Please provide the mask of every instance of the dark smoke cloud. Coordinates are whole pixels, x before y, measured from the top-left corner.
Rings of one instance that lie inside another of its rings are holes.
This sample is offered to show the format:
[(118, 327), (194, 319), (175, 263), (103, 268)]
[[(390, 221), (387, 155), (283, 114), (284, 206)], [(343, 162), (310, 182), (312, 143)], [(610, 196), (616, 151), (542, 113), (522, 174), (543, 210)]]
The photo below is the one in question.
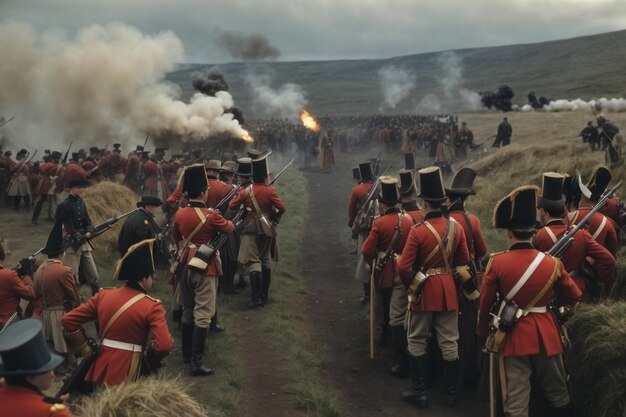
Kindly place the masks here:
[(482, 104), (489, 109), (494, 108), (506, 112), (511, 111), (513, 106), (511, 101), (514, 96), (514, 93), (510, 86), (506, 85), (501, 85), (496, 93), (488, 91), (480, 92), (481, 100)]
[(528, 95), (528, 103), (532, 108), (537, 109), (541, 109), (545, 106), (550, 103), (551, 100), (543, 96), (537, 97), (534, 91), (531, 91)]
[(245, 61), (251, 61), (274, 60), (280, 56), (280, 51), (272, 45), (267, 37), (263, 34), (255, 33), (246, 35), (230, 31), (225, 31), (220, 33), (216, 41), (216, 45), (229, 53), (233, 58)]
[(215, 69), (211, 69), (204, 75), (199, 75), (195, 77), (192, 81), (192, 85), (195, 90), (205, 95), (211, 96), (215, 96), (217, 92), (222, 91), (229, 91), (229, 86), (224, 77), (219, 71)]

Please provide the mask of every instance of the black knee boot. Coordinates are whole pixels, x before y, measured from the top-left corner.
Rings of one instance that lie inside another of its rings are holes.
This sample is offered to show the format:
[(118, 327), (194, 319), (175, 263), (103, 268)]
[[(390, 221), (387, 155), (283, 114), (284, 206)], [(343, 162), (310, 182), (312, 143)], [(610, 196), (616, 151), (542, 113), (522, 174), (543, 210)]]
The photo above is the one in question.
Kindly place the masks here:
[(33, 215), (31, 220), (33, 225), (38, 223), (38, 219), (42, 210), (43, 206), (45, 202), (45, 199), (42, 195), (37, 202), (34, 208)]
[(396, 364), (391, 369), (390, 374), (399, 378), (407, 378), (410, 374), (408, 353), (406, 349), (407, 347), (407, 340), (406, 331), (403, 325), (391, 326), (392, 342), (396, 359)]
[(205, 376), (213, 374), (214, 370), (206, 366), (202, 363), (205, 351), (208, 328), (202, 328), (195, 326), (193, 328), (191, 352), (191, 359), (190, 376)]
[(181, 345), (182, 343), (181, 349), (184, 363), (191, 363), (191, 357), (193, 337), (193, 332), (194, 328), (193, 324), (186, 324), (182, 323), (181, 326), (182, 335), (181, 336)]
[(250, 272), (249, 277), (250, 281), (251, 293), (252, 294), (251, 301), (248, 305), (248, 308), (256, 309), (263, 305), (261, 300), (262, 282), (261, 272)]
[(456, 405), (457, 399), (458, 385), (458, 381), (459, 359), (452, 361), (443, 360), (443, 369), (444, 381), (446, 396), (445, 400), (447, 405), (452, 406)]
[(411, 390), (407, 392), (402, 393), (404, 400), (413, 404), (420, 408), (428, 408), (428, 401), (426, 388), (425, 369), (425, 355), (417, 357), (409, 355), (409, 359), (411, 379)]
[(268, 268), (266, 269), (262, 269), (262, 280), (261, 303), (265, 306), (268, 302), (268, 297), (271, 280), (271, 276), (272, 270)]
[(219, 323), (218, 320), (218, 314), (217, 310), (216, 310), (211, 320), (210, 326), (209, 328), (211, 332), (216, 333), (222, 332), (225, 330), (224, 326)]

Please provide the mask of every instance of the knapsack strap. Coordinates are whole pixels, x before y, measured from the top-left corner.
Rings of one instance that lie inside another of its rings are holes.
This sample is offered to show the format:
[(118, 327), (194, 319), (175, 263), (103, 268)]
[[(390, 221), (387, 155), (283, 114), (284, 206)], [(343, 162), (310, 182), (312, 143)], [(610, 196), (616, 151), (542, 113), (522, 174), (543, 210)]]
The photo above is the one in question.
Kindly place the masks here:
[[(451, 270), (450, 265), (449, 254), (448, 249), (441, 238), (438, 233), (435, 229), (428, 221), (424, 221), (424, 224), (429, 230), (437, 240), (438, 249), (441, 254), (447, 270)], [(449, 219), (444, 234), (444, 239), (449, 242), (454, 240), (454, 236), (456, 235), (456, 228), (458, 225), (456, 222)], [(452, 234), (452, 239), (449, 238)]]
[(506, 302), (511, 301), (514, 297), (525, 284), (538, 267), (546, 255), (544, 252), (539, 252), (535, 258), (524, 273), (519, 280), (515, 285), (508, 293), (504, 298)]
[(104, 339), (111, 327), (119, 317), (133, 305), (147, 295), (143, 293), (139, 293), (130, 299), (123, 305), (119, 308), (115, 314), (110, 318), (105, 327), (101, 335), (101, 340)]

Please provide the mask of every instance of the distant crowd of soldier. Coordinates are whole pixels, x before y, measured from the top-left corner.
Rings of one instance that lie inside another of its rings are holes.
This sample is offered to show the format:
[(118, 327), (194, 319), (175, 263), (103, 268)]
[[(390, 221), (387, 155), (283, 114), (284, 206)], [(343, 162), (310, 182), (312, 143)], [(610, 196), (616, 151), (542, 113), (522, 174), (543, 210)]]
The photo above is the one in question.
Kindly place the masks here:
[[(402, 394), (405, 400), (421, 408), (429, 407), (428, 389), (441, 371), (446, 405), (456, 405), (460, 386), (477, 387), (480, 381), (490, 381), (492, 415), (528, 417), (531, 392), (541, 391), (547, 403), (538, 416), (572, 416), (572, 411), (562, 354), (569, 342), (564, 326), (579, 302), (596, 303), (606, 299), (615, 280), (615, 257), (619, 250), (625, 214), (622, 202), (609, 191), (612, 175), (606, 166), (597, 167), (589, 180), (548, 172), (542, 175), (542, 187), (520, 186), (496, 203), (492, 223), (505, 233), (509, 243), (508, 251), (489, 254), (479, 219), (465, 209), (465, 201), (475, 192), (472, 186), (478, 174), (470, 168), (461, 168), (454, 176), (449, 187), (445, 187), (441, 169), (437, 165), (416, 170), (414, 155), (408, 152), (405, 156), (405, 168), (398, 172), (398, 177), (379, 174), (378, 164), (363, 162), (352, 170), (356, 182), (348, 202), (348, 225), (357, 244), (356, 278), (363, 286), (362, 303), (379, 306), (370, 310), (371, 320), (378, 310), (378, 347), (383, 348), (390, 343), (397, 360), (390, 373), (398, 378), (411, 378), (410, 389)], [(482, 351), (489, 352), (489, 358), (480, 359)], [(375, 334), (371, 331), (372, 349)]]

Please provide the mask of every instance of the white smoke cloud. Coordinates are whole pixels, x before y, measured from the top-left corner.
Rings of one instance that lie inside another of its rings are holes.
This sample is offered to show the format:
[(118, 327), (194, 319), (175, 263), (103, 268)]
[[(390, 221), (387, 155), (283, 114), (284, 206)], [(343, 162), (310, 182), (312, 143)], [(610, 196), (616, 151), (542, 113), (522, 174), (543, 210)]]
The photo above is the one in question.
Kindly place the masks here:
[(562, 99), (550, 101), (543, 109), (550, 112), (569, 111), (576, 111), (580, 110), (587, 111), (596, 110), (594, 111), (617, 112), (621, 112), (626, 111), (626, 99), (622, 98), (610, 98), (612, 99), (603, 98), (586, 101), (578, 98), (579, 99), (571, 100)]
[(463, 71), (461, 58), (454, 52), (449, 51), (441, 54), (437, 59), (437, 63), (440, 67), (442, 71), (442, 76), (438, 80), (439, 84), (442, 86), (444, 94), (448, 99), (456, 98), (459, 90), (463, 83)]
[(61, 32), (36, 33), (29, 25), (16, 22), (0, 24), (0, 106), (6, 114), (16, 115), (16, 121), (10, 124), (11, 139), (24, 141), (32, 146), (58, 144), (72, 140), (85, 144), (94, 143), (103, 146), (108, 142), (118, 141), (128, 143), (150, 133), (155, 135), (171, 133), (181, 136), (183, 141), (196, 141), (212, 135), (224, 134), (239, 138), (245, 133), (237, 121), (223, 111), (233, 105), (233, 100), (229, 93), (220, 93), (215, 98), (196, 94), (188, 104), (178, 100), (180, 93), (178, 87), (164, 81), (165, 75), (174, 69), (175, 63), (183, 57), (183, 48), (179, 39), (171, 31), (148, 36), (131, 27), (116, 23), (104, 26), (94, 25), (80, 31), (75, 39), (69, 39)]
[(441, 101), (437, 95), (433, 94), (427, 94), (419, 102), (416, 107), (416, 112), (421, 113), (431, 114), (440, 112), (442, 109), (442, 105)]
[(245, 80), (253, 96), (253, 101), (259, 113), (266, 117), (288, 118), (294, 120), (298, 119), (301, 111), (306, 105), (307, 101), (305, 93), (299, 85), (291, 83), (286, 83), (275, 89), (271, 86), (272, 82), (272, 76), (266, 73), (250, 72), (246, 76)]
[(415, 86), (416, 77), (405, 70), (392, 65), (390, 65), (380, 69), (378, 73), (380, 86), (383, 96), (384, 103), (379, 107), (381, 112), (385, 107), (393, 109), (398, 105), (398, 103), (408, 96)]
[(480, 94), (474, 91), (462, 87), (459, 91), (459, 95), (463, 100), (464, 103), (472, 110), (479, 110), (483, 108)]

